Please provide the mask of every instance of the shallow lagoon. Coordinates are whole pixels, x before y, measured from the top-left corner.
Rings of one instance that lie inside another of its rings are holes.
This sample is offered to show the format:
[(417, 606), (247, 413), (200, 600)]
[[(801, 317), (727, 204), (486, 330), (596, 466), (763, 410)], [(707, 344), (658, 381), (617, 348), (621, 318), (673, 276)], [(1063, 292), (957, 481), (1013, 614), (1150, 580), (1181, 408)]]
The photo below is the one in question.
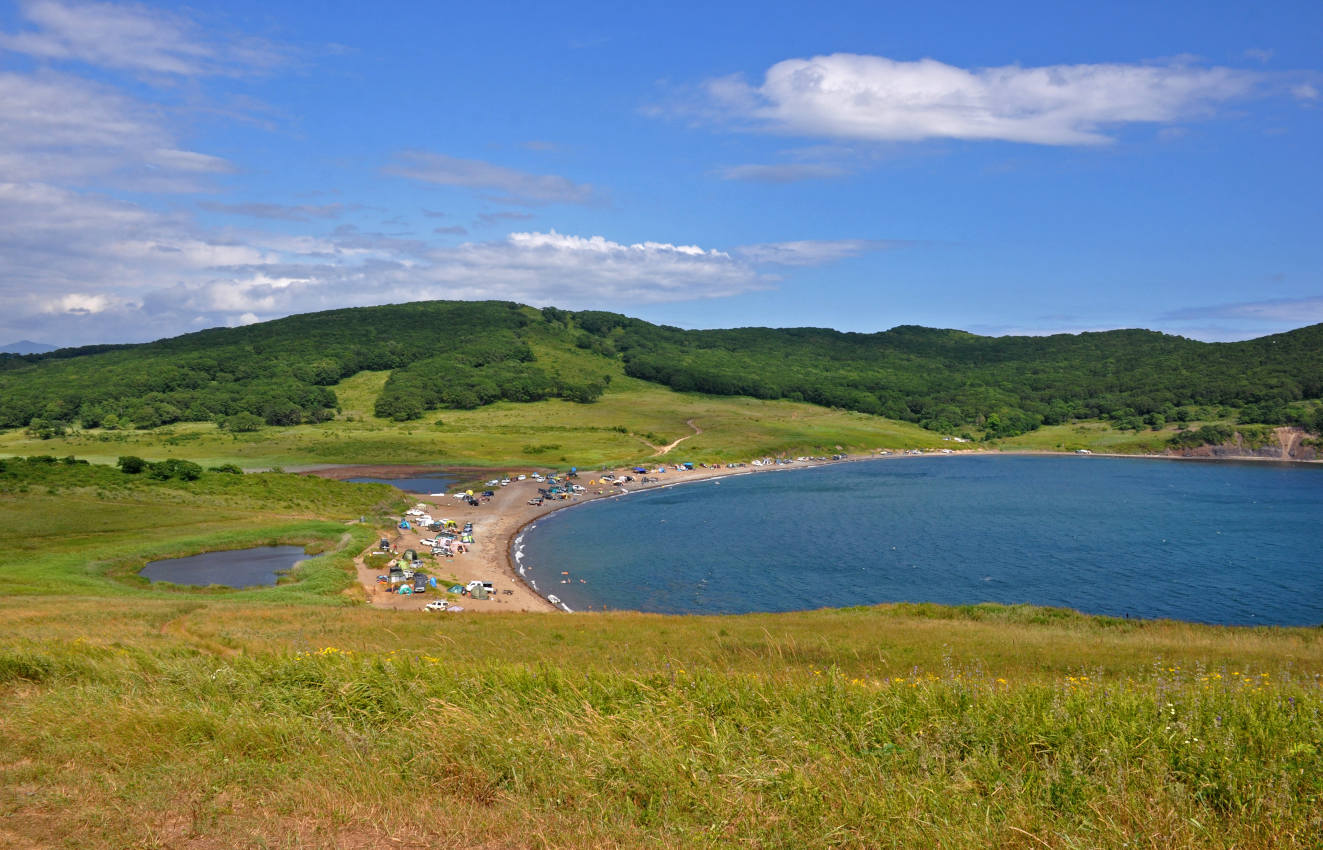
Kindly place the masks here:
[(152, 581), (164, 581), (184, 585), (220, 585), (238, 588), (276, 584), (278, 572), (287, 570), (309, 557), (301, 546), (267, 546), (247, 549), (205, 553), (193, 556), (149, 562), (139, 573)]
[(727, 478), (618, 497), (545, 517), (523, 535), (521, 564), (542, 593), (554, 593), (575, 610), (608, 608), (680, 613), (782, 611), (899, 601), (963, 604), (987, 601), (1070, 607), (1092, 613), (1230, 624), (1309, 625), (1323, 623), (1323, 467), (1289, 464), (1066, 457), (955, 456), (893, 459)]
[(459, 480), (454, 476), (432, 475), (418, 475), (395, 478), (369, 477), (352, 477), (344, 480), (355, 483), (380, 483), (392, 486), (409, 493), (425, 494), (444, 493)]

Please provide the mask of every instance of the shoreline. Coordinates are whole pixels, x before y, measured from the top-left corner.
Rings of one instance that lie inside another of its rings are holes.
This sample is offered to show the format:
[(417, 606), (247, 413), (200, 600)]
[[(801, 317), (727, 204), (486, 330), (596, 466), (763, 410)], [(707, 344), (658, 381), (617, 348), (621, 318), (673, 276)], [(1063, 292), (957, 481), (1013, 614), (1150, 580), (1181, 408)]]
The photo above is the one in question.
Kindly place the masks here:
[[(800, 470), (854, 462), (930, 458), (982, 456), (1088, 457), (1215, 462), (1240, 461), (1299, 464), (1319, 464), (1323, 461), (1256, 457), (1205, 457), (1163, 454), (1092, 453), (1087, 455), (1047, 450), (1004, 450), (954, 449), (906, 456), (903, 452), (861, 455), (751, 467), (668, 470), (661, 481), (623, 491), (608, 484), (562, 502), (547, 502), (540, 506), (527, 505), (527, 500), (538, 495), (538, 483), (530, 478), (496, 488), (496, 496), (479, 508), (454, 504), (451, 495), (407, 494), (440, 517), (473, 522), (477, 542), (453, 562), (455, 576), (493, 582), (497, 596), (487, 601), (462, 599), (463, 612), (495, 613), (501, 611), (577, 612), (551, 602), (521, 572), (515, 549), (517, 541), (536, 523), (556, 512), (636, 492), (666, 489), (686, 484), (736, 476)], [(392, 472), (403, 478), (420, 472), (501, 474), (500, 468), (448, 467), (440, 465), (330, 464), (301, 471), (305, 474), (337, 479)], [(362, 562), (369, 549), (354, 558), (367, 601), (375, 607), (396, 610), (420, 610), (432, 597), (425, 593), (416, 597), (382, 593), (372, 571)], [(406, 532), (394, 528), (395, 549), (422, 548), (417, 541), (424, 535), (414, 528)], [(580, 473), (579, 481), (585, 488), (600, 474), (632, 474), (632, 466)]]

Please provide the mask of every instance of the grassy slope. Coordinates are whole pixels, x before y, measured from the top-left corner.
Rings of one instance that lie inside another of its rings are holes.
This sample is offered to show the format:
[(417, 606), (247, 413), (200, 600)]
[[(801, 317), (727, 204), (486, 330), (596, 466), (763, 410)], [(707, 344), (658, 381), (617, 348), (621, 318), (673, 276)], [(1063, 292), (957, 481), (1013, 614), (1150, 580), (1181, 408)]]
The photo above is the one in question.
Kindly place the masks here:
[[(95, 430), (51, 440), (34, 439), (17, 430), (0, 433), (0, 455), (71, 454), (109, 464), (122, 454), (195, 460), (206, 465), (234, 463), (247, 468), (286, 467), (322, 463), (430, 463), (469, 466), (590, 466), (639, 462), (653, 454), (653, 448), (687, 436), (671, 460), (728, 461), (772, 454), (832, 454), (838, 445), (848, 451), (950, 447), (940, 436), (909, 423), (803, 403), (682, 393), (624, 376), (621, 364), (551, 343), (533, 343), (540, 366), (573, 379), (609, 376), (610, 388), (600, 401), (587, 405), (554, 400), (525, 404), (502, 402), (473, 411), (437, 410), (414, 422), (398, 423), (374, 417), (372, 408), (390, 372), (361, 372), (334, 387), (343, 411), (332, 423), (266, 429), (254, 434), (228, 434), (210, 424), (183, 423), (153, 431), (110, 432)], [(1076, 449), (1133, 454), (1161, 452), (1176, 431), (1174, 423), (1161, 431), (1117, 431), (1100, 421), (1048, 427), (993, 444), (1003, 450), (1071, 451)], [(704, 432), (696, 436), (687, 422), (692, 421)]]
[(1310, 846), (1320, 832), (1323, 791), (1323, 634), (1317, 629), (1233, 629), (1107, 619), (1033, 608), (905, 606), (721, 618), (639, 615), (436, 617), (345, 606), (345, 563), (333, 556), (293, 585), (246, 592), (174, 592), (119, 579), (106, 567), (133, 558), (292, 536), (333, 550), (350, 528), (352, 552), (373, 529), (343, 519), (381, 507), (382, 488), (277, 475), (204, 477), (200, 482), (157, 484), (105, 470), (55, 465), (8, 484), (0, 506), (0, 846), (491, 846), (1122, 846)]
[[(115, 432), (90, 431), (70, 437), (39, 441), (14, 430), (0, 435), (0, 455), (71, 454), (102, 462), (113, 462), (119, 455), (134, 454), (150, 458), (175, 457), (208, 464), (235, 463), (247, 468), (323, 463), (436, 463), (462, 465), (590, 466), (640, 461), (654, 454), (649, 444), (662, 445), (694, 433), (686, 423), (692, 419), (704, 432), (680, 445), (685, 459), (710, 461), (744, 459), (770, 453), (832, 453), (837, 445), (853, 450), (942, 446), (939, 436), (907, 423), (800, 403), (679, 393), (615, 373), (602, 400), (588, 405), (552, 400), (526, 404), (502, 402), (472, 411), (435, 411), (420, 422), (394, 423), (371, 416), (372, 405), (387, 373), (362, 372), (335, 387), (343, 408), (342, 418), (325, 424), (265, 429), (255, 434), (228, 434), (209, 424), (180, 424), (155, 431)], [(544, 353), (548, 368), (572, 374), (601, 362), (550, 351)]]

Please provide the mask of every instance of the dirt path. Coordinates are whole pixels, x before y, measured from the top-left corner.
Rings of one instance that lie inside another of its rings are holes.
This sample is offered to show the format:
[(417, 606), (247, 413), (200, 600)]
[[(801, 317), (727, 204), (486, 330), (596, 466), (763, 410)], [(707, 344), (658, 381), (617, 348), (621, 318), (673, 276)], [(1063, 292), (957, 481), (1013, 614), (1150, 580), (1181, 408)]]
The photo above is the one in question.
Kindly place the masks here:
[(682, 437), (665, 446), (660, 448), (654, 453), (653, 457), (659, 457), (667, 454), (682, 442), (692, 437), (703, 433), (702, 429), (697, 425), (693, 419), (686, 420), (686, 424), (694, 430), (694, 434)]

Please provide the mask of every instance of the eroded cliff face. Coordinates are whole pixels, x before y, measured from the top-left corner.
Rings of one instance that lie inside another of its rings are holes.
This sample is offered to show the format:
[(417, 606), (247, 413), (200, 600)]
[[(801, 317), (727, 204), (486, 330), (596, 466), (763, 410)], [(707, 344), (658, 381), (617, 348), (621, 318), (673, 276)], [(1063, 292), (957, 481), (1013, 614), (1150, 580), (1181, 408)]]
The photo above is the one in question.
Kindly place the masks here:
[(1264, 445), (1248, 446), (1239, 432), (1232, 441), (1221, 444), (1179, 449), (1169, 449), (1166, 454), (1187, 457), (1227, 458), (1241, 457), (1286, 460), (1323, 460), (1323, 453), (1317, 445), (1304, 445), (1312, 436), (1297, 427), (1284, 426), (1274, 429), (1274, 439)]

